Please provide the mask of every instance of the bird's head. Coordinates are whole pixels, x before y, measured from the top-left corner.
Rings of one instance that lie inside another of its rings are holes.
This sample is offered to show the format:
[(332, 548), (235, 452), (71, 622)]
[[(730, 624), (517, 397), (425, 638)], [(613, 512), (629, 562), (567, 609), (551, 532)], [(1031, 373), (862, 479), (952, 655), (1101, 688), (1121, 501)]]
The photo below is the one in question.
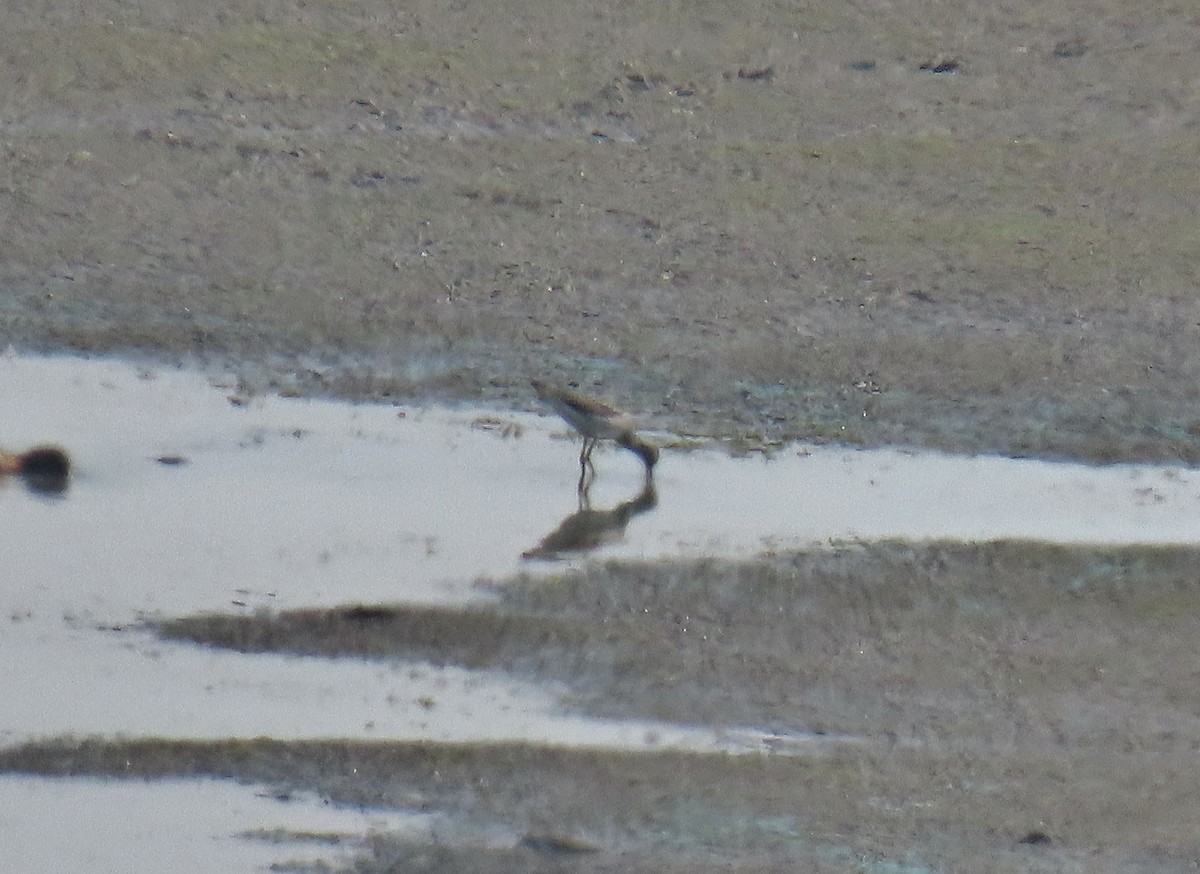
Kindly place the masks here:
[(635, 436), (631, 435), (629, 439), (621, 442), (640, 457), (645, 465), (648, 472), (652, 470), (659, 460), (659, 449), (655, 446)]

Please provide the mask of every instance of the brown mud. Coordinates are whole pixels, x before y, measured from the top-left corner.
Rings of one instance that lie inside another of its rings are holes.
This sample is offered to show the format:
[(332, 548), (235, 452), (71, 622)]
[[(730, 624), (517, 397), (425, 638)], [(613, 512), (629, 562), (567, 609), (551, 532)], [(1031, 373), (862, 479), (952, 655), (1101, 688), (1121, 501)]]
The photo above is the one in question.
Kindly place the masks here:
[[(412, 658), (491, 669), (566, 685), (564, 706), (589, 713), (721, 725), (757, 725), (779, 734), (780, 748), (740, 756), (617, 752), (509, 744), (60, 739), (0, 752), (0, 769), (49, 774), (109, 774), (122, 777), (213, 776), (273, 784), (283, 791), (316, 790), (336, 803), (445, 811), (457, 823), (432, 844), (419, 847), (377, 839), (357, 870), (454, 870), (458, 867), (546, 864), (571, 840), (593, 851), (571, 861), (584, 870), (655, 870), (663, 864), (718, 871), (735, 862), (770, 871), (804, 860), (815, 870), (869, 870), (876, 863), (905, 870), (1058, 870), (1085, 863), (1089, 871), (1186, 870), (1199, 851), (1192, 814), (1200, 711), (1195, 665), (1200, 663), (1200, 598), (1194, 550), (1086, 549), (1011, 543), (974, 546), (882, 544), (733, 563), (713, 560), (661, 565), (597, 564), (550, 579), (517, 578), (498, 585), (499, 603), (463, 613), (437, 608), (361, 606), (250, 617), (203, 615), (164, 621), (162, 635), (250, 652), (277, 651), (375, 659)], [(862, 739), (813, 749), (785, 742), (797, 732)]]
[(358, 4), (352, 8), (260, 2), (205, 6), (94, 4), (85, 12), (52, 1), (12, 11), (0, 43), (14, 82), (0, 97), (0, 215), (5, 215), (0, 340), (24, 348), (129, 354), (238, 367), (254, 386), (365, 399), (476, 398), (531, 405), (530, 377), (573, 382), (616, 398), (674, 433), (917, 445), (1110, 461), (1200, 458), (1196, 202), (1200, 25), (1181, 8), (1146, 17), (1115, 1), (1089, 5), (1088, 19), (1028, 2), (990, 12), (968, 2), (809, 6), (658, 4), (653, 11), (568, 3), (547, 17), (516, 4)]

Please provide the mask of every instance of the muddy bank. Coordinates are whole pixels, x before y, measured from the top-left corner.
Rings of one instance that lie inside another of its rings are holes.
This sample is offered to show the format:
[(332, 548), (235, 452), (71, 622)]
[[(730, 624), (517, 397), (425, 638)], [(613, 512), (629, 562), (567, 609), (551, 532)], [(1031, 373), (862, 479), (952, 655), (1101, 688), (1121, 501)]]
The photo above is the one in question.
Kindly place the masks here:
[[(1030, 865), (1088, 864), (1090, 870), (1184, 870), (1199, 850), (1184, 799), (1197, 790), (1191, 762), (1200, 733), (1195, 685), (1200, 608), (1193, 550), (1073, 549), (1022, 544), (970, 546), (883, 545), (781, 556), (747, 563), (704, 561), (662, 566), (597, 565), (550, 580), (502, 580), (498, 606), (461, 615), (436, 609), (358, 607), (251, 617), (201, 616), (164, 622), (164, 635), (250, 652), (283, 651), (369, 659), (416, 658), (497, 669), (567, 685), (570, 709), (717, 724), (758, 724), (780, 733), (780, 747), (742, 756), (613, 752), (522, 745), (359, 742), (56, 740), (0, 752), (0, 769), (22, 772), (130, 777), (213, 776), (268, 783), (285, 792), (313, 788), (338, 803), (441, 811), (453, 819), (436, 841), (418, 846), (381, 837), (356, 870), (453, 870), (465, 863), (557, 865), (565, 852), (584, 870), (653, 870), (671, 861), (713, 871), (735, 859), (773, 870), (801, 857), (836, 871), (860, 861), (912, 870), (1028, 870)], [(844, 732), (864, 739), (814, 750), (786, 744), (788, 731)]]
[[(293, 744), (254, 740), (193, 744), (134, 741), (99, 744), (90, 741), (49, 744), (0, 756), (0, 763), (47, 774), (104, 773), (138, 780), (179, 772), (276, 783), (282, 791), (315, 788), (335, 803), (454, 811), (455, 818), (442, 839), (420, 845), (377, 835), (368, 856), (347, 870), (366, 872), (393, 870), (442, 871), (469, 870), (720, 871), (739, 863), (764, 871), (793, 870), (798, 858), (812, 871), (879, 870), (1028, 870), (1030, 865), (1064, 865), (1085, 857), (1083, 851), (1065, 842), (1061, 828), (1044, 841), (1041, 803), (1030, 805), (1020, 791), (992, 791), (987, 811), (953, 812), (968, 794), (933, 756), (865, 750), (821, 759), (695, 757), (666, 754), (622, 755), (518, 746), (478, 747), (336, 742)], [(1146, 856), (1136, 851), (1087, 847), (1086, 856), (1100, 870), (1113, 870)], [(983, 761), (971, 778), (988, 781), (998, 774)], [(989, 868), (972, 868), (979, 852), (987, 853)], [(1154, 855), (1170, 871), (1171, 856), (1161, 849)], [(1046, 761), (1029, 761), (1030, 769), (1048, 767)]]
[(0, 99), (6, 256), (0, 264), (0, 344), (230, 364), (261, 388), (367, 399), (482, 398), (525, 407), (534, 375), (617, 397), (665, 430), (768, 442), (793, 438), (1083, 458), (1196, 460), (1200, 446), (1200, 314), (1195, 293), (1196, 124), (1194, 22), (1178, 13), (1130, 21), (1123, 3), (1093, 4), (1087, 19), (1027, 2), (984, 16), (975, 4), (906, 2), (883, 8), (741, 6), (734, 22), (723, 7), (690, 7), (672, 14), (568, 4), (547, 21), (506, 4), (295, 9), (267, 1), (193, 10), (167, 3), (144, 9), (103, 2), (84, 15), (52, 2), (14, 15), (0, 41), (17, 83)]
[(975, 546), (855, 546), (746, 562), (723, 561), (593, 564), (576, 573), (499, 582), (500, 605), (466, 610), (396, 606), (355, 606), (333, 610), (290, 611), (269, 617), (206, 615), (169, 620), (160, 627), (164, 636), (253, 652), (275, 651), (370, 658), (408, 657), (430, 662), (491, 669), (568, 684), (571, 704), (597, 715), (628, 715), (690, 723), (764, 725), (777, 730), (890, 736), (897, 742), (951, 741), (965, 747), (1026, 733), (1054, 743), (1095, 742), (1122, 725), (1132, 730), (1152, 711), (1191, 730), (1195, 718), (1172, 702), (1187, 692), (1196, 600), (1195, 552), (1185, 549), (1106, 551), (1010, 543)]

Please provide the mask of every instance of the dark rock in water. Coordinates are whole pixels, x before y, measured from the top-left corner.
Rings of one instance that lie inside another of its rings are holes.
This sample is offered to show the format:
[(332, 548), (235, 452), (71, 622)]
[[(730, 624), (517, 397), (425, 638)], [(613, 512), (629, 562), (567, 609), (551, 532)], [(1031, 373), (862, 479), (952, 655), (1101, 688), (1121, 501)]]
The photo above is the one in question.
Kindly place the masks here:
[(962, 66), (962, 62), (955, 58), (948, 58), (925, 62), (919, 65), (919, 70), (936, 74), (951, 74), (959, 72)]
[(569, 855), (588, 854), (600, 852), (600, 847), (585, 840), (571, 836), (548, 834), (527, 834), (520, 840), (520, 845), (539, 853), (549, 855)]
[(47, 446), (35, 448), (24, 453), (20, 459), (19, 474), (29, 489), (40, 492), (55, 493), (65, 491), (69, 480), (71, 468), (69, 456), (59, 447)]
[(1053, 49), (1053, 55), (1057, 58), (1076, 58), (1081, 57), (1088, 51), (1088, 46), (1079, 38), (1060, 41), (1056, 43)]

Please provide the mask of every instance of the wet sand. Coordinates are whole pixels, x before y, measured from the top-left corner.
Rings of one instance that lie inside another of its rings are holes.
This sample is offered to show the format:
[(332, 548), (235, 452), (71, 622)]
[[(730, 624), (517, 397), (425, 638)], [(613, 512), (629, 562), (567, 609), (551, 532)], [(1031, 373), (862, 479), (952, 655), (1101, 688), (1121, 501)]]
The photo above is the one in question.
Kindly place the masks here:
[[(726, 870), (731, 863), (782, 871), (802, 861), (816, 870), (890, 869), (1028, 871), (1030, 867), (1185, 871), (1198, 851), (1189, 804), (1195, 787), (1197, 615), (1194, 550), (1068, 549), (1017, 543), (973, 546), (884, 545), (739, 563), (712, 561), (646, 565), (594, 565), (549, 581), (509, 581), (490, 627), (473, 618), (469, 635), (454, 617), (431, 607), (359, 616), (336, 612), (173, 620), (165, 634), (236, 649), (391, 659), (407, 654), (566, 684), (570, 709), (715, 724), (732, 719), (769, 726), (780, 735), (779, 750), (750, 756), (605, 751), (537, 745), (340, 741), (71, 739), (34, 743), (0, 753), (0, 767), (22, 772), (150, 778), (209, 775), (315, 792), (339, 804), (439, 811), (449, 820), (431, 841), (376, 837), (357, 870), (445, 870), (560, 865), (565, 854), (584, 870)], [(786, 743), (789, 730), (861, 734), (866, 740), (813, 753)], [(580, 843), (594, 852), (563, 851), (553, 841)]]
[[(990, 11), (968, 2), (781, 8), (768, 4), (556, 8), (552, 18), (505, 4), (292, 8), (267, 0), (228, 6), (47, 3), (10, 11), (0, 42), (14, 81), (0, 96), (5, 257), (0, 260), (0, 341), (20, 349), (111, 354), (236, 372), (241, 391), (373, 400), (484, 400), (503, 408), (533, 408), (532, 376), (617, 398), (664, 433), (724, 439), (752, 450), (794, 440), (1109, 461), (1194, 462), (1200, 455), (1200, 306), (1196, 298), (1197, 21), (1183, 8), (1136, 15), (1115, 0), (1079, 12), (1025, 2)], [(802, 551), (745, 562), (592, 565), (548, 583), (501, 579), (505, 611), (571, 624), (577, 645), (559, 646), (510, 621), (497, 624), (496, 665), (525, 677), (561, 679), (588, 712), (730, 718), (868, 735), (872, 744), (816, 761), (351, 742), (56, 740), (0, 753), (10, 771), (166, 776), (203, 774), (313, 788), (348, 803), (439, 806), (461, 825), (422, 842), (378, 837), (358, 870), (556, 870), (723, 870), (727, 868), (841, 870), (1187, 870), (1198, 851), (1190, 818), (1196, 740), (1195, 553), (1185, 548), (1064, 548), (1024, 543), (967, 546), (868, 544), (843, 555)], [(264, 615), (255, 634), (284, 650), (320, 647), (361, 656), (340, 625)], [(205, 628), (180, 622), (171, 631), (240, 647), (245, 628)], [(480, 658), (449, 632), (441, 660)]]
[(191, 10), (166, 1), (136, 10), (105, 2), (84, 12), (52, 3), (13, 12), (1, 41), (19, 82), (0, 98), (6, 232), (0, 340), (26, 348), (124, 353), (237, 367), (253, 386), (364, 399), (469, 398), (532, 406), (531, 377), (601, 390), (669, 431), (764, 441), (799, 439), (1112, 460), (1196, 460), (1199, 443), (1195, 225), (1196, 23), (1180, 11), (1132, 19), (1124, 2), (1091, 4), (1087, 20), (1025, 2), (991, 15), (969, 2), (904, 2), (876, 10), (833, 4), (790, 11), (765, 4), (639, 10), (567, 5), (545, 20), (504, 4), (296, 9), (263, 0)]

